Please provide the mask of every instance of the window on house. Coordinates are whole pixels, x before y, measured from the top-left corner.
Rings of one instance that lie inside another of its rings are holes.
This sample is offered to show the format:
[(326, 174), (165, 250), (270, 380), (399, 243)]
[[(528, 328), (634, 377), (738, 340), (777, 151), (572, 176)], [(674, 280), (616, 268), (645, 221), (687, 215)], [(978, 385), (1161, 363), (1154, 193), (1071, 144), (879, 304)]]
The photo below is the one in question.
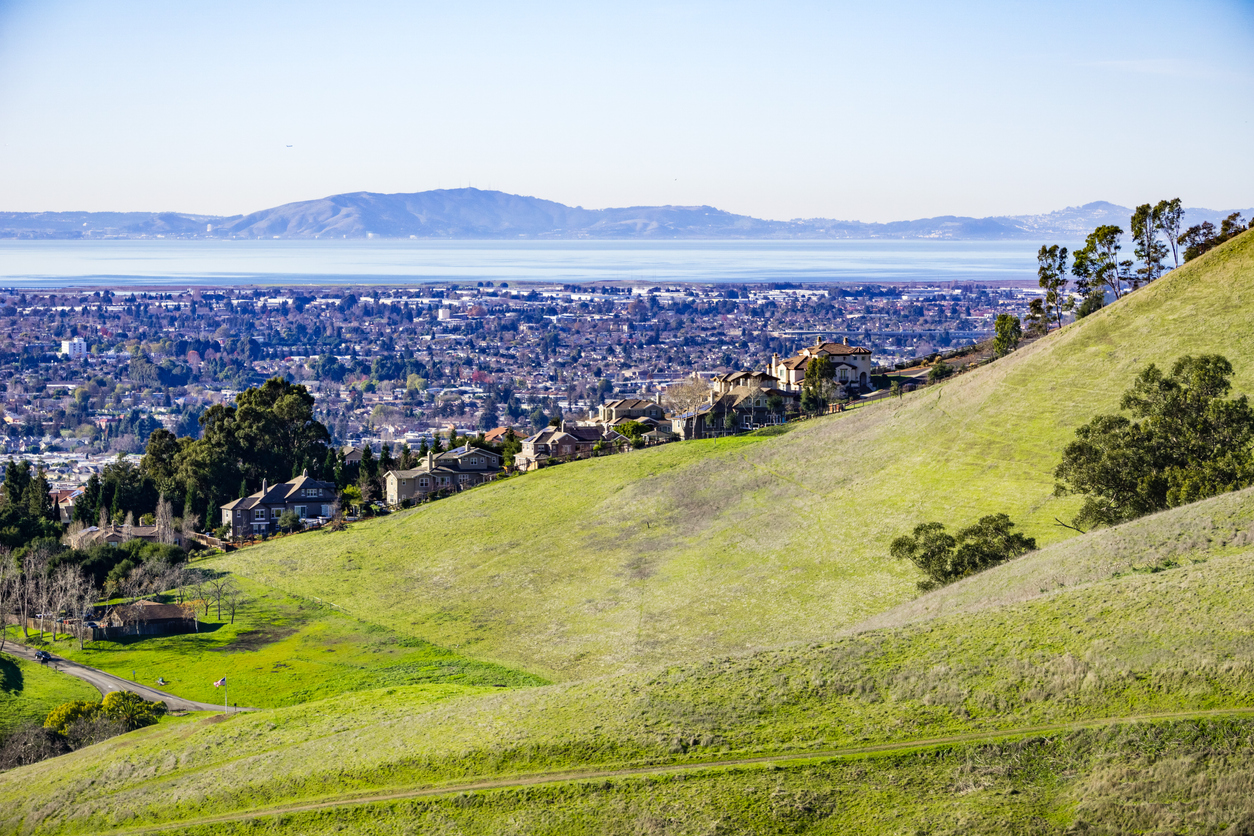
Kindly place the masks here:
[(260, 520), (264, 520), (266, 517), (266, 512), (264, 508), (255, 509), (254, 515), (254, 519)]
[(272, 508), (271, 511), (271, 515), (273, 519), (277, 519), (283, 514), (283, 509), (279, 508)]
[(296, 506), (295, 511), (298, 517), (303, 519), (307, 518), (307, 510), (306, 506)]

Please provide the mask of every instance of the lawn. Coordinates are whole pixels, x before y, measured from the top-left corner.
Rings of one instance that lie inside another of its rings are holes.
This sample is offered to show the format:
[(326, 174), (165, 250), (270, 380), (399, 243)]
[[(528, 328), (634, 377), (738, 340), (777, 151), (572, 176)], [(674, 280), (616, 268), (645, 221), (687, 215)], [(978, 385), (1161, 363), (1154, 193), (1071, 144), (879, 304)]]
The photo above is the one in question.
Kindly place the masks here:
[[(223, 700), (223, 692), (211, 683), (226, 676), (232, 704), (262, 708), (284, 706), (357, 690), (423, 683), (437, 684), (448, 693), (476, 693), (502, 686), (517, 687), (544, 684), (542, 679), (505, 667), (468, 658), (432, 644), (344, 615), (329, 606), (270, 590), (246, 580), (241, 582), (250, 599), (231, 624), (211, 607), (199, 633), (90, 643), (81, 651), (76, 642), (63, 639), (50, 648), (60, 656), (197, 701), (212, 702)], [(159, 677), (168, 684), (156, 686)]]
[(1076, 499), (1054, 497), (1052, 472), (1075, 428), (1099, 412), (1113, 411), (1136, 373), (1152, 361), (1167, 367), (1184, 353), (1221, 352), (1234, 362), (1237, 390), (1254, 393), (1254, 331), (1249, 325), (1254, 289), (1254, 236), (1246, 234), (1113, 305), (996, 362), (906, 396), (804, 423), (783, 435), (676, 444), (542, 470), (336, 533), (315, 531), (218, 557), (216, 564), (294, 594), (333, 601), (351, 614), (467, 654), (561, 681), (768, 647), (795, 640), (818, 641), (915, 597), (915, 569), (887, 558), (889, 541), (924, 520), (965, 526), (986, 513), (1005, 512), (1042, 546), (1076, 536), (1054, 522), (1074, 514)]
[(56, 672), (36, 663), (17, 658), (6, 653), (0, 653), (0, 741), (16, 728), (34, 722), (42, 723), (49, 711), (62, 703), (76, 700), (98, 701), (102, 697), (95, 688), (80, 680)]

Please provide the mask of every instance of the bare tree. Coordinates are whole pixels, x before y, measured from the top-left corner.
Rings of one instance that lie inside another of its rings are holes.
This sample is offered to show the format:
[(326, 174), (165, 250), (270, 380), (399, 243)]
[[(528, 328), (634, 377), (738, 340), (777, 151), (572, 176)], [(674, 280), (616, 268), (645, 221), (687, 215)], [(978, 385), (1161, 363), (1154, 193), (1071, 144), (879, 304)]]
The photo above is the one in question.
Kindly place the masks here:
[(244, 592), (235, 582), (231, 581), (224, 591), (224, 599), (227, 606), (231, 624), (233, 624), (238, 610), (248, 603), (248, 599)]
[(87, 538), (87, 527), (85, 523), (80, 520), (74, 520), (70, 524), (62, 538), (63, 543), (73, 549), (79, 549), (84, 546)]
[(134, 538), (133, 529), (135, 524), (133, 513), (128, 510), (123, 523), (123, 537), (126, 542)]
[(17, 579), (17, 574), (8, 549), (0, 548), (0, 651), (3, 651), (7, 637), (8, 620), (14, 609), (15, 590)]
[(102, 505), (99, 510), (98, 519), (98, 527), (101, 532), (105, 531), (109, 526), (111, 521), (109, 515), (108, 510)]
[(675, 417), (684, 416), (692, 416), (689, 420), (695, 420), (693, 413), (702, 406), (709, 404), (711, 389), (707, 381), (694, 374), (682, 382), (669, 386), (664, 393), (664, 400), (665, 404)]
[(172, 503), (161, 494), (156, 509), (155, 518), (156, 536), (159, 543), (174, 545), (178, 539), (174, 525), (173, 508)]
[(72, 582), (68, 587), (67, 599), (71, 614), (78, 619), (78, 635), (81, 651), (83, 647), (88, 629), (85, 624), (87, 612), (93, 607), (99, 597), (100, 591), (95, 585), (91, 577), (80, 569), (75, 568)]
[(221, 612), (223, 602), (228, 590), (234, 584), (229, 575), (224, 574), (207, 580), (206, 586), (217, 609), (217, 617), (220, 623), (222, 616)]
[(198, 515), (190, 511), (190, 509), (185, 509), (182, 520), (181, 529), (184, 548), (195, 539), (196, 529), (200, 521)]

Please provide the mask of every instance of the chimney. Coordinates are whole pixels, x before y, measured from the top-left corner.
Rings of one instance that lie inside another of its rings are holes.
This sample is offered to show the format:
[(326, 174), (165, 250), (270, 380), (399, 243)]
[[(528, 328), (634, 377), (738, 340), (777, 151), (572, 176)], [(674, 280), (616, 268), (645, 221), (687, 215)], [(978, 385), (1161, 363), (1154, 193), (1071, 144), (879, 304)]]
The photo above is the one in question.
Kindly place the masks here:
[(307, 477), (308, 475), (308, 471), (305, 467), (302, 471), (302, 477)]
[(842, 342), (844, 345), (849, 345), (849, 340), (848, 336), (844, 336), (846, 337), (843, 337)]
[(429, 471), (433, 469), (434, 455), (433, 450), (429, 449), (427, 456), (427, 467)]
[(262, 485), (261, 492), (263, 496), (268, 492), (267, 484), (267, 480), (263, 477), (263, 481)]

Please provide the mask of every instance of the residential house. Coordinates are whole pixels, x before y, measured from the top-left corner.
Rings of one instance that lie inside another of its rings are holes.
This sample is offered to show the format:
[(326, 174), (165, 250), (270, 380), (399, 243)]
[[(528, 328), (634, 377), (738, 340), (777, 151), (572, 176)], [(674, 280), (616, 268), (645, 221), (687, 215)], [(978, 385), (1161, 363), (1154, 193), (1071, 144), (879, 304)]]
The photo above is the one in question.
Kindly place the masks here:
[(113, 638), (123, 635), (171, 635), (190, 632), (199, 628), (194, 606), (184, 605), (163, 604), (142, 600), (130, 604), (114, 607), (99, 621), (98, 631), (104, 634), (98, 637), (95, 630), (91, 638)]
[(503, 470), (501, 455), (493, 451), (465, 445), (453, 450), (437, 454), (430, 451), (418, 468), (388, 471), (384, 477), (386, 503), (395, 506), (410, 501), (421, 499), (439, 491), (462, 490), (494, 479)]
[(847, 337), (841, 342), (820, 342), (815, 345), (802, 349), (792, 357), (781, 360), (775, 354), (768, 370), (778, 381), (778, 388), (788, 391), (799, 391), (804, 383), (805, 371), (810, 362), (817, 357), (826, 357), (833, 367), (835, 381), (851, 390), (870, 391), (870, 378), (872, 367), (872, 350), (862, 347), (849, 345)]
[(334, 483), (314, 480), (304, 471), (301, 476), (287, 482), (271, 485), (264, 481), (261, 490), (221, 506), (223, 525), (230, 526), (232, 538), (255, 536), (277, 532), (279, 519), (290, 510), (302, 521), (321, 518), (331, 518), (338, 491)]
[(610, 428), (596, 425), (580, 425), (565, 422), (559, 427), (547, 427), (522, 441), (520, 451), (515, 457), (515, 468), (525, 471), (537, 468), (550, 459), (567, 460), (587, 457), (593, 454), (598, 443), (605, 449), (614, 450), (629, 446), (630, 442), (624, 435)]
[[(101, 528), (93, 526), (84, 529), (75, 536), (76, 548), (84, 548), (105, 543), (116, 545), (137, 539), (155, 543), (161, 541), (156, 525), (111, 525)], [(183, 537), (181, 531), (173, 530), (170, 534), (171, 545), (183, 546)]]
[(662, 422), (665, 416), (663, 408), (659, 402), (635, 398), (625, 398), (606, 402), (597, 407), (596, 421), (607, 426), (625, 420), (651, 419), (652, 422)]

